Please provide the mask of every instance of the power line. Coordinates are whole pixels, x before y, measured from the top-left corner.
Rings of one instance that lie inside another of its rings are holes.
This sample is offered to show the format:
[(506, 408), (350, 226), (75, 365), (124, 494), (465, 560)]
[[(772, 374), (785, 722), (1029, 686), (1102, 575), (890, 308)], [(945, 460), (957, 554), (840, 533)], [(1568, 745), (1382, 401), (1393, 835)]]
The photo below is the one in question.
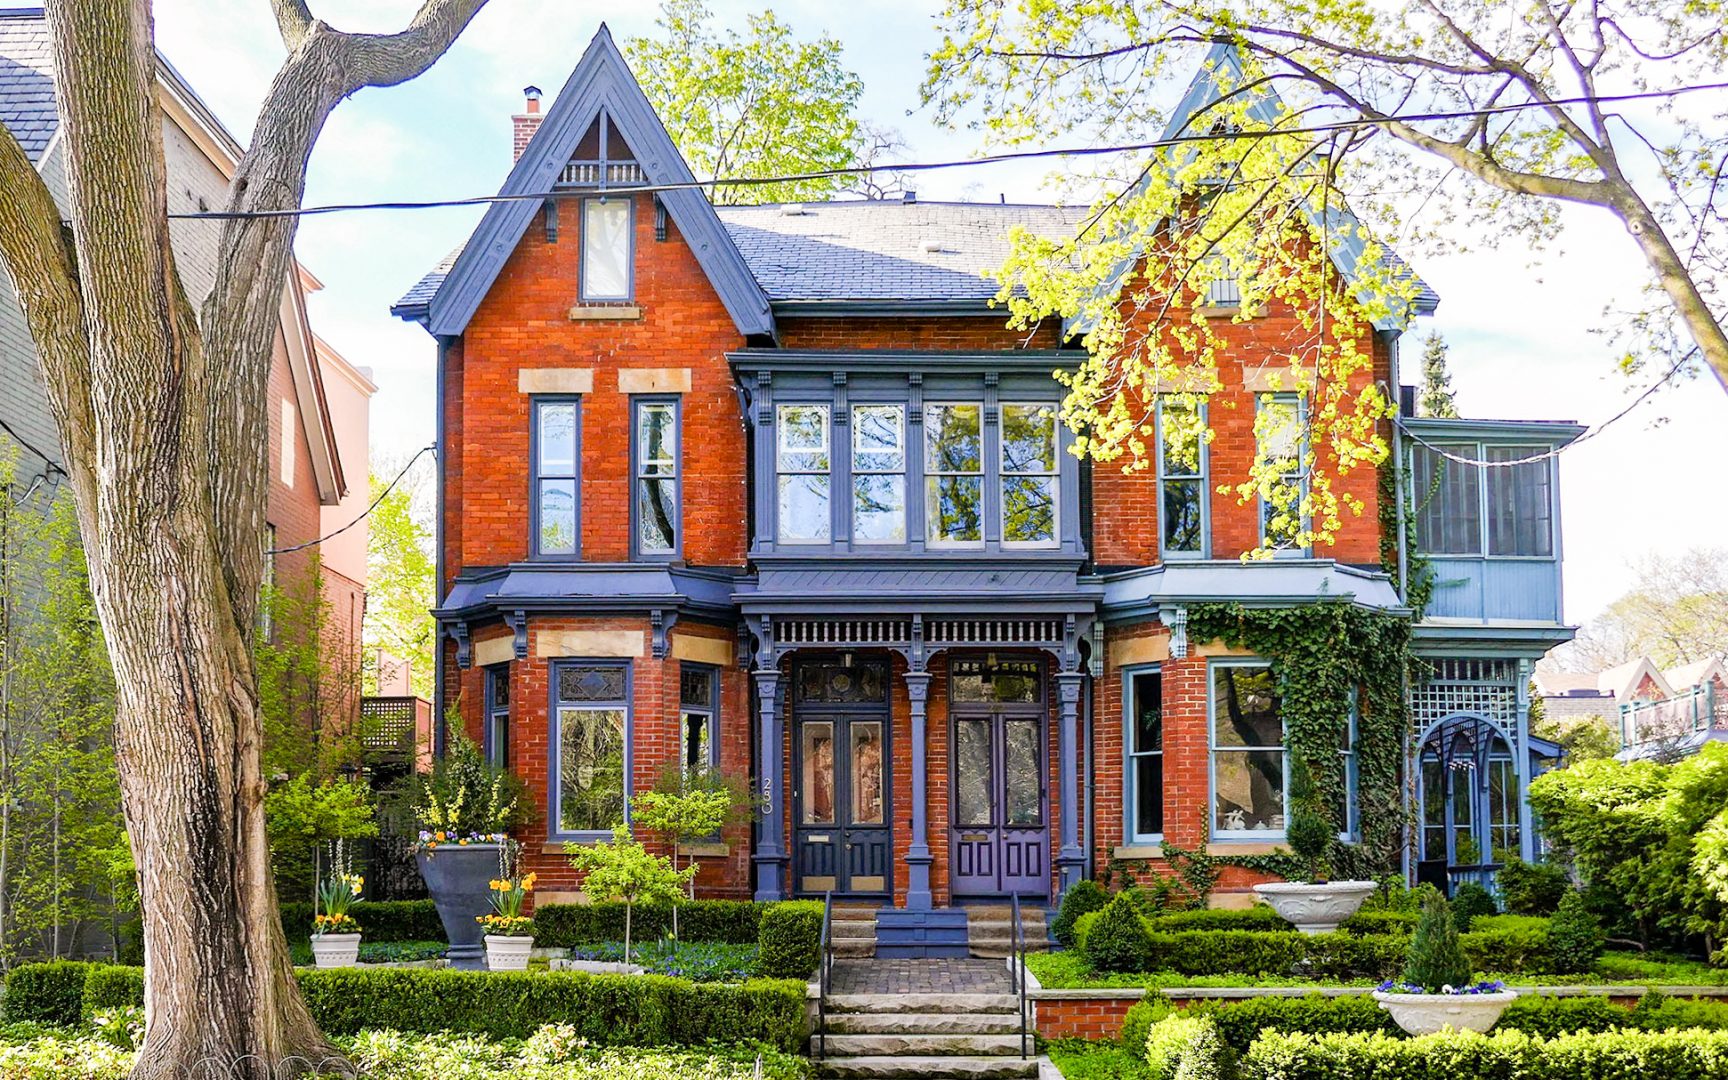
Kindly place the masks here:
[(1614, 95), (1592, 95), (1489, 106), (1477, 109), (1361, 117), (1308, 126), (1260, 131), (1223, 131), (1212, 134), (1183, 135), (1137, 143), (1015, 151), (942, 161), (853, 166), (763, 177), (719, 178), (667, 184), (645, 184), (595, 189), (588, 188), (430, 200), (405, 200), (331, 204), (278, 210), (170, 212), (169, 219), (198, 220), (224, 220), (302, 217), (366, 210), (414, 210), (485, 205), (521, 201), (590, 197), (597, 193), (609, 195), (653, 194), (673, 191), (782, 184), (853, 176), (888, 170), (918, 172), (1061, 157), (1085, 157), (1156, 150), (1199, 142), (1216, 142), (1338, 132), (1385, 125), (1391, 122), (1410, 123), (1473, 118), (1563, 105), (1612, 103), (1670, 98), (1694, 92), (1728, 90), (1728, 81)]
[(47, 463), (48, 472), (57, 472), (64, 476), (69, 475), (59, 461), (54, 457), (38, 448), (24, 438), (4, 420), (0, 418), (0, 430), (4, 430), (14, 441), (33, 454)]
[(319, 545), (349, 530), (367, 518), (391, 492), (420, 458), (430, 452), (435, 452), (436, 444), (428, 444), (414, 454), (396, 476), (362, 513), (346, 524), (318, 538), (287, 547), (268, 549), (265, 555), (277, 555), (295, 552)]

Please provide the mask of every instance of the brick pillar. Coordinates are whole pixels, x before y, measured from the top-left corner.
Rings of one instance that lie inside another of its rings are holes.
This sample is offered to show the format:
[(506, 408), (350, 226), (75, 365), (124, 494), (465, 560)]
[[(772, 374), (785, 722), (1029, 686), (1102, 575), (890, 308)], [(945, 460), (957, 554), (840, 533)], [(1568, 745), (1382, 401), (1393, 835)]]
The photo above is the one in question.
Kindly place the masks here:
[(757, 885), (755, 895), (757, 901), (779, 900), (786, 895), (785, 869), (787, 861), (783, 845), (784, 825), (784, 794), (781, 714), (778, 702), (781, 679), (778, 669), (754, 671), (760, 728), (758, 771), (762, 800), (757, 823), (756, 851), (753, 860), (757, 867)]
[(930, 910), (933, 906), (930, 878), (930, 869), (933, 859), (927, 841), (927, 765), (926, 760), (927, 738), (927, 699), (931, 675), (925, 671), (908, 671), (905, 676), (909, 696), (911, 732), (911, 830), (910, 845), (906, 856), (907, 878), (906, 909), (911, 910)]

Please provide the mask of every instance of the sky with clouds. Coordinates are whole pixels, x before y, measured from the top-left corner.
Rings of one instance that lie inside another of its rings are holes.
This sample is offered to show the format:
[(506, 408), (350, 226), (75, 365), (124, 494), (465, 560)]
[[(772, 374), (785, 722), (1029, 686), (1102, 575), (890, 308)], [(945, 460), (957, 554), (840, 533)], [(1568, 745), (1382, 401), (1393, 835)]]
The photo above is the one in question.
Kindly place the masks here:
[[(307, 204), (448, 198), (493, 193), (510, 165), (510, 120), (528, 83), (554, 94), (603, 20), (618, 39), (651, 31), (656, 7), (648, 0), (491, 0), (450, 53), (421, 78), (403, 87), (363, 91), (333, 113), (311, 162)], [(1474, 239), (1470, 253), (1420, 258), (1418, 269), (1444, 299), (1436, 316), (1425, 321), (1450, 342), (1454, 390), (1465, 416), (1601, 421), (1623, 409), (1633, 384), (1615, 373), (1609, 345), (1591, 330), (1607, 307), (1645, 287), (1643, 264), (1619, 224), (1603, 213), (1569, 207), (1560, 244), (1535, 254), (1520, 237)], [(1727, 543), (1728, 513), (1719, 494), (1728, 454), (1728, 397), (1709, 375), (1665, 392), (1561, 459), (1567, 619), (1586, 621), (1629, 585), (1632, 561), (1645, 554)], [(380, 387), (371, 412), (374, 459), (401, 461), (433, 436), (432, 342), (423, 332), (388, 315), (389, 304), (469, 233), (480, 211), (442, 209), (339, 214), (307, 219), (299, 230), (298, 254), (327, 287), (310, 301), (316, 330), (354, 363), (371, 368)], [(794, 0), (773, 7), (802, 36), (829, 33), (845, 43), (845, 60), (865, 81), (862, 115), (905, 132), (913, 159), (952, 159), (977, 148), (971, 134), (938, 128), (918, 101), (926, 54), (938, 41), (933, 19), (940, 0), (877, 0), (858, 4)], [(243, 140), (282, 52), (267, 0), (156, 0), (158, 45), (225, 123)], [(1011, 163), (919, 175), (919, 198), (1039, 201), (1042, 167)], [(314, 13), (342, 30), (396, 30), (411, 14), (416, 0), (311, 0)], [(739, 26), (760, 4), (710, 0), (722, 24)], [(1405, 379), (1415, 378), (1417, 342), (1406, 346)]]

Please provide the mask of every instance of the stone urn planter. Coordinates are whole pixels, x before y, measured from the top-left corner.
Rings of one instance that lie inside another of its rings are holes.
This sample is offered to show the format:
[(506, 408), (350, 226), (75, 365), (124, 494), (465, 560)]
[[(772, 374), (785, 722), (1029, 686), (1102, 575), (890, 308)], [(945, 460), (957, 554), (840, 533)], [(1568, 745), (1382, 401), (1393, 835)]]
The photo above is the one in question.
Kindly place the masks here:
[(527, 969), (533, 946), (533, 937), (486, 934), (484, 938), (487, 969), (491, 971), (523, 971)]
[(1432, 1034), (1447, 1028), (1483, 1033), (1493, 1027), (1503, 1012), (1518, 996), (1513, 990), (1478, 993), (1446, 994), (1419, 994), (1376, 991), (1371, 995), (1404, 1031), (1412, 1035)]
[(487, 966), (484, 927), (476, 920), (491, 911), (491, 892), (489, 883), (499, 875), (501, 845), (496, 843), (445, 844), (421, 849), (417, 854), (418, 867), (441, 919), (449, 946), (447, 957), (451, 967), (463, 970), (484, 970)]
[(1374, 881), (1334, 881), (1317, 883), (1278, 882), (1253, 886), (1253, 891), (1263, 899), (1282, 917), (1300, 931), (1307, 934), (1318, 934), (1336, 931), (1341, 923), (1356, 913), (1362, 904), (1378, 888)]
[(310, 940), (316, 968), (356, 967), (362, 934), (358, 933), (342, 934), (321, 934), (312, 936)]

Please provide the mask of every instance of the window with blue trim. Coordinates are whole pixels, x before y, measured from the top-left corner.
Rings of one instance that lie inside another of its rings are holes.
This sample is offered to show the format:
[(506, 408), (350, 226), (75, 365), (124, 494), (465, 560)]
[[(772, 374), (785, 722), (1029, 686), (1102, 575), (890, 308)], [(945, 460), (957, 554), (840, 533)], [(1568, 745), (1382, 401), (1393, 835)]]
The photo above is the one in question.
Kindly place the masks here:
[(552, 717), (555, 765), (550, 778), (550, 798), (555, 835), (602, 835), (626, 820), (627, 776), (630, 716), (628, 664), (574, 660), (553, 662), (551, 671)]
[(984, 455), (983, 450), (982, 405), (974, 403), (928, 404), (924, 410), (927, 541), (933, 545), (957, 546), (983, 544)]
[(485, 722), (483, 751), (488, 762), (501, 768), (509, 765), (510, 666), (506, 663), (487, 667), (485, 671)]
[(1125, 746), (1127, 750), (1127, 806), (1129, 835), (1133, 842), (1156, 842), (1162, 839), (1164, 819), (1164, 767), (1161, 680), (1159, 671), (1134, 671), (1127, 675)]
[(1255, 423), (1257, 463), (1269, 474), (1261, 481), (1260, 494), (1261, 544), (1278, 552), (1300, 554), (1306, 550), (1309, 445), (1306, 435), (1306, 415), (1300, 395), (1279, 393), (1259, 395)]
[(776, 443), (778, 540), (783, 543), (827, 543), (832, 533), (829, 424), (830, 408), (827, 404), (782, 404), (777, 408)]
[(1506, 557), (1552, 558), (1554, 552), (1553, 463), (1544, 455), (1548, 447), (1534, 444), (1494, 444), (1450, 441), (1414, 445), (1412, 457), (1417, 550), (1428, 554)]
[(718, 765), (718, 750), (719, 677), (717, 668), (709, 665), (684, 662), (680, 664), (680, 713), (681, 735), (680, 762), (682, 774), (686, 779), (699, 776)]
[(614, 196), (583, 199), (580, 298), (587, 302), (623, 302), (631, 299), (633, 278), (632, 253), (633, 204), (631, 198)]
[(635, 479), (633, 547), (637, 556), (645, 558), (669, 558), (678, 554), (681, 537), (680, 444), (678, 403), (672, 399), (644, 399), (635, 401), (633, 421), (635, 432), (633, 456)]
[(1000, 503), (1003, 545), (1012, 546), (1051, 546), (1057, 542), (1059, 472), (1056, 406), (1049, 404), (1002, 403), (1000, 410)]
[(851, 468), (853, 481), (852, 540), (861, 544), (903, 544), (906, 540), (905, 474), (907, 466), (906, 426), (905, 406), (900, 404), (863, 404), (852, 407), (852, 453)]
[(1203, 558), (1207, 555), (1208, 513), (1208, 494), (1205, 480), (1206, 428), (1204, 407), (1161, 397), (1157, 405), (1158, 444), (1157, 472), (1159, 487), (1160, 547), (1165, 558)]
[(574, 557), (579, 550), (579, 400), (574, 398), (537, 398), (532, 400), (532, 433), (533, 553), (540, 557)]
[(1219, 664), (1212, 667), (1210, 700), (1212, 777), (1212, 833), (1218, 838), (1281, 838), (1285, 832), (1287, 768), (1279, 696), (1269, 664)]

